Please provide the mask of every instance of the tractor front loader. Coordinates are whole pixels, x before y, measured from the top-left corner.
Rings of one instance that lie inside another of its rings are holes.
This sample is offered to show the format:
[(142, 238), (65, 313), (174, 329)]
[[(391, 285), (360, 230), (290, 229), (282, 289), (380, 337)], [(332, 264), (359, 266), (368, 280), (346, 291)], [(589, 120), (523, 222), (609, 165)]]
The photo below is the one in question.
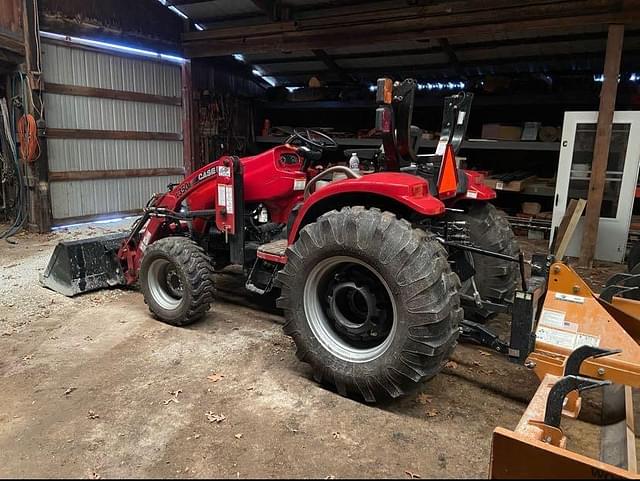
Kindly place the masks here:
[(496, 193), (482, 184), (478, 174), (458, 168), (455, 156), (466, 130), (472, 95), (460, 94), (446, 98), (441, 139), (434, 155), (417, 155), (422, 131), (411, 124), (416, 82), (410, 79), (399, 83), (383, 78), (378, 83), (376, 125), (382, 136), (381, 149), (357, 151), (358, 168), (327, 164), (325, 152), (337, 149), (336, 141), (318, 131), (296, 130), (284, 144), (252, 157), (225, 156), (200, 169), (164, 193), (154, 195), (129, 233), (121, 238), (95, 239), (59, 244), (42, 278), (43, 285), (69, 295), (114, 285), (139, 285), (152, 314), (163, 322), (183, 326), (201, 318), (214, 301), (214, 273), (232, 264), (244, 267), (247, 289), (258, 294), (279, 293), (278, 303), (286, 316), (285, 332), (295, 340), (298, 358), (312, 366), (315, 378), (340, 392), (371, 402), (388, 397), (396, 397), (439, 372), (457, 343), (464, 310), (478, 323), (513, 304), (518, 253), (510, 227), (489, 202)]

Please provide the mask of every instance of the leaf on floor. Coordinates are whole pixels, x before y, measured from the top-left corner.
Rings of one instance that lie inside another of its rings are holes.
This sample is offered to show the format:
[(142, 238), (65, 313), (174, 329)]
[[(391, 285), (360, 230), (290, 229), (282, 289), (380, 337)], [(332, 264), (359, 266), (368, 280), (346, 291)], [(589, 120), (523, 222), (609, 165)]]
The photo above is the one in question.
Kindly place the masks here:
[(411, 471), (406, 470), (405, 473), (409, 478), (414, 479), (418, 479), (422, 477), (419, 474), (411, 472)]
[(458, 365), (455, 361), (449, 361), (445, 364), (445, 368), (454, 369), (455, 369), (459, 366)]
[(211, 411), (208, 411), (205, 415), (210, 423), (219, 423), (225, 420), (227, 418), (222, 414), (216, 414)]
[(432, 401), (432, 396), (429, 395), (425, 393), (420, 393), (416, 398), (416, 403), (423, 405), (430, 404)]
[(217, 373), (213, 373), (206, 377), (209, 381), (214, 383), (219, 381), (225, 377), (224, 375)]

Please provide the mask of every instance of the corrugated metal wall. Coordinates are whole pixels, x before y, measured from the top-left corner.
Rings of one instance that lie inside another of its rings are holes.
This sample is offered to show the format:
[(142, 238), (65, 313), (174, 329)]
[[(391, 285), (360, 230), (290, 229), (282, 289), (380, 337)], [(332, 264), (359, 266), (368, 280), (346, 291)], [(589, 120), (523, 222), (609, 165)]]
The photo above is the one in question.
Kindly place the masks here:
[[(69, 86), (91, 87), (121, 92), (133, 92), (179, 98), (182, 94), (181, 69), (179, 65), (121, 56), (57, 44), (43, 43), (43, 68), (45, 82)], [(182, 134), (182, 106), (176, 105), (73, 95), (46, 93), (45, 98), (45, 116), (48, 129), (59, 129), (144, 132)], [(160, 140), (139, 140), (47, 138), (49, 171), (59, 173), (184, 167), (182, 141)], [(76, 180), (57, 180), (50, 183), (53, 222), (60, 224), (66, 219), (87, 217), (140, 210), (153, 193), (165, 191), (167, 184), (181, 180), (178, 175)]]

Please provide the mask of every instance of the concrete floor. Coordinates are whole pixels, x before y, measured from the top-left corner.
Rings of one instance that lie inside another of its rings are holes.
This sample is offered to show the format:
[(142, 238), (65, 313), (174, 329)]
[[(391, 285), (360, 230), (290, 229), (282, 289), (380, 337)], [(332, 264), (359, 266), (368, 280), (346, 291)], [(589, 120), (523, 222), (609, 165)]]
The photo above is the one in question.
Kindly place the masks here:
[[(136, 290), (108, 290), (69, 299), (41, 287), (37, 280), (58, 240), (92, 236), (128, 227), (127, 222), (77, 228), (46, 235), (20, 234), (13, 245), (0, 241), (0, 378), (0, 477), (354, 477), (487, 477), (492, 430), (497, 426), (513, 428), (538, 384), (533, 373), (474, 346), (459, 346), (446, 370), (408, 397), (380, 406), (365, 405), (342, 397), (315, 384), (308, 369), (295, 358), (291, 340), (282, 334), (280, 312), (238, 288), (242, 281), (234, 272), (219, 276), (218, 301), (205, 319), (187, 328), (176, 328), (154, 321)], [(598, 429), (582, 421), (566, 421), (571, 448), (593, 456), (598, 450)]]

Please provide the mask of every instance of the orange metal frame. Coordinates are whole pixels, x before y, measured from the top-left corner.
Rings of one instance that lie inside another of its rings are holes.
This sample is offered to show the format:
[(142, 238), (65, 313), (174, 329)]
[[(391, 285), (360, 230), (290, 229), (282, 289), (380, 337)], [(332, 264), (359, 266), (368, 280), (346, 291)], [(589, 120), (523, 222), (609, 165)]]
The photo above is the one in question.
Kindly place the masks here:
[[(640, 479), (635, 471), (622, 469), (566, 450), (567, 440), (561, 429), (544, 424), (546, 403), (550, 390), (563, 375), (566, 360), (573, 350), (585, 344), (607, 349), (621, 349), (620, 353), (598, 358), (591, 358), (582, 363), (579, 375), (633, 387), (640, 387), (640, 302), (616, 297), (609, 303), (599, 298), (572, 268), (562, 263), (554, 263), (550, 269), (547, 291), (541, 311), (537, 315), (535, 348), (528, 358), (526, 365), (533, 368), (542, 383), (514, 431), (498, 428), (494, 431), (492, 444), (491, 479), (548, 477), (563, 478), (619, 478)], [(579, 413), (582, 401), (575, 390), (566, 397), (562, 415), (575, 418)]]

